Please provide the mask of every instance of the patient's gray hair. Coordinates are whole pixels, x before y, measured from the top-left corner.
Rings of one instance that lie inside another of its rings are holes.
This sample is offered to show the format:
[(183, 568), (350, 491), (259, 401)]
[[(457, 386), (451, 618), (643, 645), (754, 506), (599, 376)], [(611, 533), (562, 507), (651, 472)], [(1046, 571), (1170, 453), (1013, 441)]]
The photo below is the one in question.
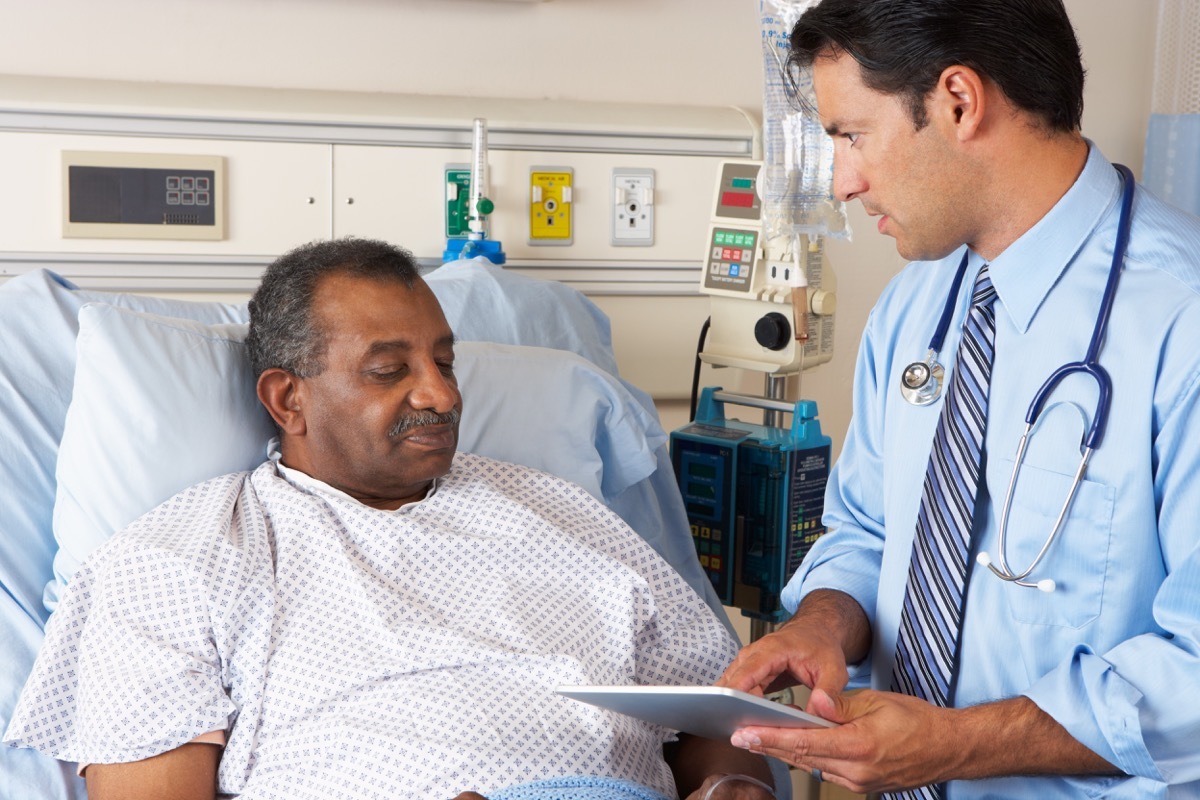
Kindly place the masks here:
[(280, 368), (300, 377), (310, 377), (320, 374), (325, 367), (323, 360), (327, 344), (327, 335), (314, 318), (312, 306), (316, 290), (322, 278), (335, 274), (344, 274), (383, 282), (399, 281), (411, 290), (420, 276), (412, 253), (377, 239), (344, 238), (302, 245), (279, 257), (267, 268), (260, 285), (249, 302), (250, 326), (246, 342), (255, 376), (270, 368)]

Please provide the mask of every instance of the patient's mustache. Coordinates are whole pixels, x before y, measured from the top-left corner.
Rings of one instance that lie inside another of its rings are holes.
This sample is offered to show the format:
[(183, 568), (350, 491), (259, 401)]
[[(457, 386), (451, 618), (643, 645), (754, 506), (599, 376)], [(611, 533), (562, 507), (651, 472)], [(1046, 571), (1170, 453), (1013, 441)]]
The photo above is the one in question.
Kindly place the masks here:
[(419, 412), (403, 417), (396, 422), (388, 432), (389, 437), (399, 436), (415, 428), (443, 425), (457, 426), (460, 419), (460, 411), (452, 408), (449, 412), (443, 413), (428, 411)]

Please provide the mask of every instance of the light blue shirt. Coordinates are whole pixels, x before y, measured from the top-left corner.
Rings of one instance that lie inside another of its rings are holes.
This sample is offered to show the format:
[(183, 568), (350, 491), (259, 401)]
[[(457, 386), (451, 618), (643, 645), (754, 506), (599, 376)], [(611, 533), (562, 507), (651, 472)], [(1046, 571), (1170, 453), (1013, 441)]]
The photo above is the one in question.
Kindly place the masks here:
[[(1112, 408), (1104, 439), (1093, 456), (1063, 529), (1031, 579), (1053, 578), (1058, 588), (1051, 594), (1001, 581), (973, 560), (979, 551), (997, 554), (998, 521), (1029, 403), (1048, 376), (1061, 364), (1085, 358), (1114, 251), (1121, 177), (1093, 145), (1085, 168), (1075, 185), (1042, 220), (990, 264), (996, 293), (996, 337), (986, 436), (986, 489), (977, 512), (955, 704), (960, 707), (1026, 694), (1081, 742), (1134, 778), (1017, 778), (951, 783), (948, 797), (1200, 797), (1200, 290), (1200, 219), (1166, 205), (1139, 187), (1135, 196), (1131, 239), (1100, 361), (1113, 378)], [(912, 263), (889, 284), (867, 322), (856, 369), (853, 420), (827, 489), (824, 521), (831, 532), (819, 540), (783, 594), (793, 611), (804, 594), (819, 588), (839, 589), (854, 597), (871, 618), (872, 653), (851, 681), (888, 689), (924, 474), (942, 401), (920, 408), (903, 401), (898, 386), (906, 364), (924, 358), (963, 250), (940, 261)], [(1010, 514), (1007, 557), (1014, 570), (1025, 570), (1049, 535), (1080, 461), (1080, 440), (1096, 409), (1095, 382), (1075, 375), (1053, 393), (1030, 442)], [(941, 357), (949, 383), (974, 277), (984, 262), (973, 252)]]

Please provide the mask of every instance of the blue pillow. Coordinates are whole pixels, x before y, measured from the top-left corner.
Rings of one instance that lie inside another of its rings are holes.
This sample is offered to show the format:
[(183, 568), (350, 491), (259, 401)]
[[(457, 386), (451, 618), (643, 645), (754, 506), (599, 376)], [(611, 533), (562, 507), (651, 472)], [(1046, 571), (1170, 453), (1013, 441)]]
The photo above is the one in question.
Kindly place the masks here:
[(574, 352), (615, 377), (619, 374), (612, 348), (610, 320), (592, 301), (580, 292), (559, 282), (526, 277), (493, 264), (484, 257), (447, 262), (422, 276), (437, 297), (449, 324), (459, 341), (481, 341), (552, 348)]
[(463, 414), (459, 449), (543, 470), (578, 484), (607, 505), (631, 487), (648, 478), (658, 467), (656, 451), (664, 446), (667, 438), (657, 420), (631, 397), (620, 380), (574, 353), (546, 348), (479, 342), (457, 343), (455, 369), (463, 396)]
[(4, 324), (4, 345), (0, 350), (0, 486), (5, 487), (5, 502), (0, 505), (0, 586), (22, 612), (43, 626), (48, 614), (42, 603), (42, 590), (50, 574), (54, 548), (51, 520), (55, 494), (55, 466), (74, 377), (78, 310), (84, 303), (96, 301), (173, 316), (184, 316), (209, 322), (245, 320), (245, 307), (214, 303), (196, 303), (112, 293), (83, 291), (51, 272), (40, 269), (0, 284), (0, 318)]

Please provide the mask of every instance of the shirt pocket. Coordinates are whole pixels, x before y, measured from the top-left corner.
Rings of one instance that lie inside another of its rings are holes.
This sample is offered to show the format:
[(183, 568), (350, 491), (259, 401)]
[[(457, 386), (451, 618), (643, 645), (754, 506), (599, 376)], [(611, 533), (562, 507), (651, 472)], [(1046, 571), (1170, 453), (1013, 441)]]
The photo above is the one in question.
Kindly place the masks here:
[[(1108, 567), (1116, 489), (1108, 485), (1085, 479), (1081, 481), (1061, 527), (1041, 561), (1026, 580), (1033, 582), (1048, 579), (1055, 581), (1055, 590), (1051, 593), (1005, 581), (1003, 594), (1013, 620), (1031, 624), (1071, 628), (1083, 627), (1098, 617), (1101, 609)], [(1005, 556), (1010, 570), (1018, 574), (1028, 568), (1050, 536), (1074, 480), (1074, 473), (1066, 474), (1024, 463), (1021, 468), (1008, 516)], [(1006, 478), (1012, 475), (1013, 460), (997, 459), (994, 465)], [(1003, 493), (993, 497), (997, 526), (1003, 510), (1004, 497)], [(990, 553), (993, 563), (1000, 564), (998, 529)], [(985, 570), (983, 580), (999, 580)]]

